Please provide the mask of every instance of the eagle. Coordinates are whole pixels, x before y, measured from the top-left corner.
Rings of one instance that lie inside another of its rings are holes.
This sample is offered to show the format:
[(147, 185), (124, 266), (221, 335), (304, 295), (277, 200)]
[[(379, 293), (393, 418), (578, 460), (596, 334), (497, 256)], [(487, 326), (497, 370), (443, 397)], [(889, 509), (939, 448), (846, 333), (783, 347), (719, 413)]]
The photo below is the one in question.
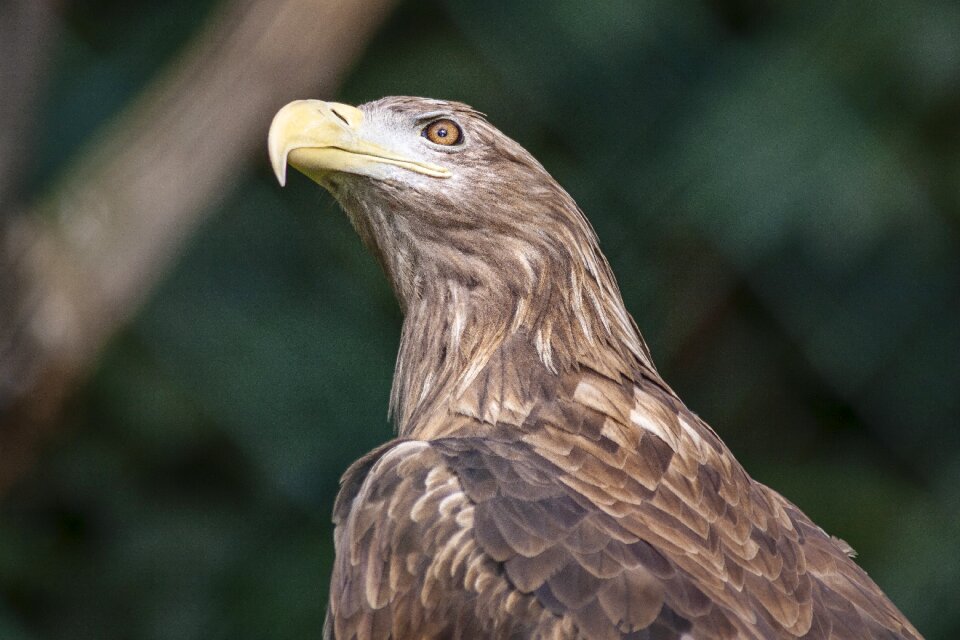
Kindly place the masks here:
[(786, 498), (751, 478), (711, 427), (690, 410), (663, 380), (622, 297), (594, 230), (574, 200), (527, 150), (491, 125), (485, 115), (462, 103), (414, 97), (388, 97), (356, 107), (317, 100), (295, 100), (276, 113), (267, 136), (271, 164), (282, 186), (292, 165), (332, 194), (389, 279), (404, 316), (390, 404), (398, 436), (358, 460), (344, 474), (334, 508), (336, 553), (323, 637), (340, 640), (480, 639), (816, 639), (921, 638), (914, 627), (854, 561), (851, 547), (829, 535)]

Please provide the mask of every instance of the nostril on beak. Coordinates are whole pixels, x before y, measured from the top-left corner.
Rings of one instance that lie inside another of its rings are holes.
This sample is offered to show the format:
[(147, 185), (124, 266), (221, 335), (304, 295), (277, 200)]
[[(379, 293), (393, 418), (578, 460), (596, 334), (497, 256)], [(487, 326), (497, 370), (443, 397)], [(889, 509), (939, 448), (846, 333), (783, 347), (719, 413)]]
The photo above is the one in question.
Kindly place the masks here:
[(349, 123), (345, 117), (334, 108), (331, 108), (331, 111), (341, 120), (347, 125), (349, 126)]

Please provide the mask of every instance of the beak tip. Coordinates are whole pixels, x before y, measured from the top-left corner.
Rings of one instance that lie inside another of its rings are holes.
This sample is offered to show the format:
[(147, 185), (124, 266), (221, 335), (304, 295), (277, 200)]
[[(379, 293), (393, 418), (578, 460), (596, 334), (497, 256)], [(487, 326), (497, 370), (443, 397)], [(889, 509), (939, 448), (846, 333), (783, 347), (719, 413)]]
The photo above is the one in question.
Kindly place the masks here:
[(271, 165), (275, 176), (280, 186), (283, 187), (286, 185), (286, 174), (287, 164), (285, 159), (279, 162), (271, 157)]
[(276, 177), (281, 187), (285, 186), (286, 182), (287, 166), (287, 158), (289, 151), (286, 149), (279, 149), (271, 134), (269, 149), (269, 157), (271, 166)]
[(289, 130), (288, 132), (290, 107), (297, 103), (290, 103), (284, 107), (275, 115), (268, 132), (268, 153), (271, 166), (276, 177), (281, 187), (286, 186), (287, 158), (290, 150)]

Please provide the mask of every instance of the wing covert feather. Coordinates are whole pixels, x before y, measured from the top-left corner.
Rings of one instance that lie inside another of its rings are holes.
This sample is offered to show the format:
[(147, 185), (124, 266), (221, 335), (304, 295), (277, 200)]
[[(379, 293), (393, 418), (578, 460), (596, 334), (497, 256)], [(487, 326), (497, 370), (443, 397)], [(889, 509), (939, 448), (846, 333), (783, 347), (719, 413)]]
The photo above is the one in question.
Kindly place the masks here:
[(331, 594), (327, 636), (342, 640), (374, 638), (587, 638), (591, 640), (697, 638), (920, 638), (918, 634), (847, 554), (847, 548), (815, 526), (800, 510), (774, 492), (750, 479), (712, 430), (662, 386), (616, 382), (590, 371), (567, 384), (567, 396), (531, 409), (517, 428), (476, 432), (472, 415), (463, 418), (465, 427), (445, 426), (446, 436), (429, 441), (397, 440), (360, 461), (346, 476), (336, 512), (337, 560)]

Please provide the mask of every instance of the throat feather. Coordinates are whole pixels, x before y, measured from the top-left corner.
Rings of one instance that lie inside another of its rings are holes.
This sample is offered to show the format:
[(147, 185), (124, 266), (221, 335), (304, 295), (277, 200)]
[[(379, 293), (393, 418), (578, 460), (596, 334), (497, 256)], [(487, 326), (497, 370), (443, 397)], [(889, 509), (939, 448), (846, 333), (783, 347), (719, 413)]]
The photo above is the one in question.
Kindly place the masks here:
[(391, 399), (391, 411), (401, 436), (427, 439), (449, 434), (449, 415), (470, 418), (475, 425), (494, 427), (502, 423), (519, 427), (532, 407), (552, 393), (563, 373), (585, 367), (611, 377), (633, 377), (638, 368), (650, 368), (646, 349), (614, 287), (612, 297), (590, 273), (570, 278), (571, 288), (539, 290), (536, 295), (518, 295), (507, 289), (483, 287), (448, 278), (437, 286), (426, 286), (415, 300), (408, 302)]

